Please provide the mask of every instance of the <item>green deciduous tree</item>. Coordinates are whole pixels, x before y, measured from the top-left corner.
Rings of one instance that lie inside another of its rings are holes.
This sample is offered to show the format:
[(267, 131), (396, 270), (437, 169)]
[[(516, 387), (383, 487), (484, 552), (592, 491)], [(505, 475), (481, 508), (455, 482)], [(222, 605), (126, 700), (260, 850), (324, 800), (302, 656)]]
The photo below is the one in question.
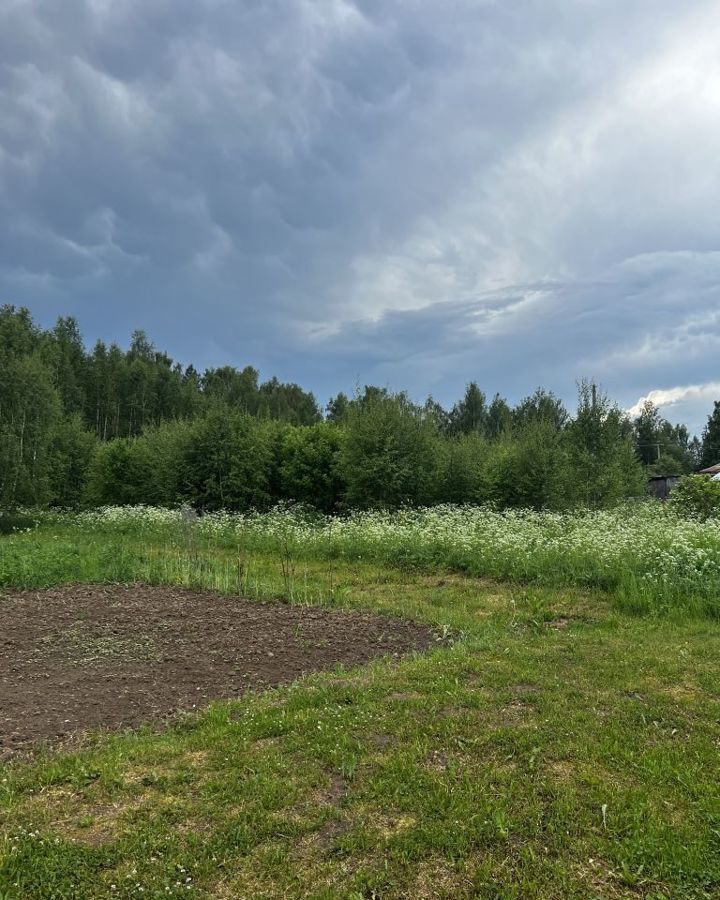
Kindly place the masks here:
[(700, 467), (705, 468), (720, 463), (720, 401), (715, 401), (713, 410), (708, 419), (702, 438), (702, 448), (700, 462)]
[(86, 495), (89, 502), (96, 505), (152, 504), (153, 500), (149, 488), (152, 476), (153, 462), (141, 441), (127, 438), (118, 438), (104, 442), (97, 447), (90, 464)]
[(492, 441), (511, 431), (513, 421), (512, 412), (508, 404), (500, 395), (496, 393), (488, 409), (486, 428), (487, 435)]
[(365, 396), (350, 406), (346, 422), (346, 438), (340, 458), (341, 473), (347, 486), (345, 500), (350, 507), (396, 507), (405, 504), (425, 504), (433, 501), (441, 469), (441, 460), (436, 432), (431, 422), (403, 395), (390, 395), (384, 391), (370, 391), (366, 391)]
[(575, 417), (567, 427), (568, 461), (572, 486), (568, 499), (572, 502), (595, 507), (609, 506), (625, 498), (644, 495), (646, 476), (635, 454), (632, 426), (621, 410), (591, 383), (583, 380), (578, 388), (578, 409)]
[(51, 433), (48, 449), (49, 469), (50, 502), (54, 505), (67, 508), (79, 506), (85, 500), (89, 469), (96, 446), (95, 436), (85, 428), (80, 413), (71, 416), (59, 417)]
[(81, 415), (85, 407), (85, 386), (87, 375), (87, 364), (85, 350), (80, 330), (74, 317), (60, 317), (49, 336), (48, 353), (53, 382), (59, 394), (65, 413), (70, 416)]
[(556, 427), (552, 419), (536, 418), (528, 421), (512, 435), (506, 434), (492, 444), (488, 462), (488, 497), (500, 506), (524, 507), (556, 509), (566, 505), (568, 490), (567, 478), (568, 470), (568, 453), (564, 436)]
[(336, 396), (328, 401), (326, 408), (326, 418), (328, 422), (339, 424), (343, 422), (347, 413), (350, 401), (345, 393), (339, 392)]
[[(61, 317), (51, 331), (38, 329), (27, 310), (0, 306), (0, 503), (4, 504), (155, 503), (191, 502), (203, 509), (259, 509), (281, 500), (299, 500), (329, 511), (349, 507), (391, 507), (447, 501), (459, 503), (491, 500), (500, 505), (559, 508), (575, 504), (604, 505), (641, 493), (648, 471), (690, 471), (698, 462), (700, 447), (683, 426), (669, 423), (648, 405), (633, 427), (616, 407), (587, 383), (581, 385), (578, 412), (571, 420), (561, 400), (541, 388), (512, 410), (497, 393), (490, 404), (474, 381), (449, 414), (430, 397), (422, 407), (383, 387), (369, 385), (351, 401), (341, 392), (328, 405), (324, 423), (313, 396), (296, 385), (271, 378), (261, 383), (256, 368), (213, 367), (201, 375), (191, 366), (184, 368), (154, 346), (144, 331), (134, 331), (128, 349), (100, 341), (86, 352), (76, 321)], [(715, 463), (720, 447), (720, 402), (708, 422), (702, 447), (704, 463)]]
[(649, 474), (681, 474), (691, 472), (697, 463), (697, 450), (690, 440), (687, 428), (682, 425), (674, 425), (660, 416), (659, 411), (651, 401), (646, 401), (634, 422), (636, 454), (638, 458), (647, 468)]
[(18, 504), (32, 505), (47, 503), (51, 495), (49, 450), (52, 435), (62, 411), (60, 399), (53, 383), (51, 370), (43, 355), (45, 339), (41, 332), (34, 326), (27, 310), (4, 305), (0, 310), (0, 506), (12, 507)]
[(568, 421), (569, 415), (562, 401), (551, 392), (538, 387), (535, 392), (520, 403), (512, 412), (514, 426), (521, 429), (531, 422), (542, 421), (547, 422), (557, 430), (562, 429)]
[(339, 458), (345, 433), (339, 428), (329, 423), (317, 423), (313, 425), (286, 429), (281, 439), (280, 470), (281, 482), (280, 493), (283, 498), (304, 502), (326, 512), (333, 512), (338, 508), (344, 492), (345, 484), (340, 472)]
[(465, 435), (458, 435), (438, 443), (438, 449), (443, 466), (441, 494), (440, 499), (446, 502), (461, 504), (466, 503), (480, 503), (490, 499), (488, 472), (488, 459), (492, 452), (485, 437), (475, 432)]
[(454, 406), (449, 417), (449, 430), (453, 433), (469, 434), (474, 432), (485, 433), (487, 423), (488, 412), (485, 394), (479, 388), (476, 382), (470, 382), (467, 386), (463, 399)]
[(198, 508), (207, 510), (228, 509), (241, 510), (266, 508), (272, 501), (273, 467), (275, 463), (272, 428), (250, 416), (235, 412), (221, 404), (212, 407), (208, 413), (194, 423), (185, 461), (186, 478), (185, 495)]

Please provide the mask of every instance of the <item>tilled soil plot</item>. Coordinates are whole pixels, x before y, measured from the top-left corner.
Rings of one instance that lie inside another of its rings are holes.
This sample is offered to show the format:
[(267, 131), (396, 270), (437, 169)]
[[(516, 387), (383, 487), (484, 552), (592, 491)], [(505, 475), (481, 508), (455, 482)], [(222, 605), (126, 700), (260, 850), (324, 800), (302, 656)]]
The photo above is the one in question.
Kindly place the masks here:
[(199, 709), (214, 699), (237, 697), (249, 690), (286, 683), (310, 671), (361, 664), (379, 656), (425, 649), (436, 641), (433, 631), (422, 624), (360, 612), (253, 602), (204, 591), (143, 585), (66, 585), (55, 589), (0, 594), (0, 759), (40, 741), (52, 742), (88, 729), (125, 727), (161, 721), (179, 710)]

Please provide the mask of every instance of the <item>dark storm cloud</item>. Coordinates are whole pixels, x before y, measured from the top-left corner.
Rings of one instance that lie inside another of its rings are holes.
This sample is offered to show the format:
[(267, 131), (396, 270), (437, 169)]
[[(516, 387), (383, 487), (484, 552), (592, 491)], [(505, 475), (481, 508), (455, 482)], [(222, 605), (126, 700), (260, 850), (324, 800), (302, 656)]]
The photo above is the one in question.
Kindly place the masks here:
[(656, 3), (440, 0), (122, 0), (6, 0), (0, 11), (0, 300), (28, 304), (46, 325), (59, 313), (77, 314), (88, 336), (122, 339), (135, 327), (145, 327), (178, 358), (203, 364), (251, 362), (313, 387), (322, 398), (357, 381), (379, 381), (452, 400), (470, 377), (516, 398), (542, 382), (569, 396), (576, 376), (595, 375), (628, 407), (652, 390), (674, 390), (673, 415), (683, 415), (682, 396), (709, 398), (718, 379), (718, 145), (720, 141), (720, 19), (715, 2)]

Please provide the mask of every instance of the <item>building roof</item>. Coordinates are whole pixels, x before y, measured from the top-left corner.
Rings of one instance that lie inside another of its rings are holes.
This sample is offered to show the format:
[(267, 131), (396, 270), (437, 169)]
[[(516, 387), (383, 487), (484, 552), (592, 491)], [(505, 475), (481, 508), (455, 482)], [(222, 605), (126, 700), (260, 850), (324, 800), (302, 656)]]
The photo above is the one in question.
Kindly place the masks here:
[(704, 474), (711, 475), (720, 474), (720, 463), (716, 464), (701, 470), (699, 474)]

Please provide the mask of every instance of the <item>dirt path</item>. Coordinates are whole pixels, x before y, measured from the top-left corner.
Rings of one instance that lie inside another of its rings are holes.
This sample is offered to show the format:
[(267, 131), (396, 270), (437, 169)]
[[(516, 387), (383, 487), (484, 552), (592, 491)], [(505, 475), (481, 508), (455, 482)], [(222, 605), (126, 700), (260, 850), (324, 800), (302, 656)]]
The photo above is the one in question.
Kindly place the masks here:
[(290, 682), (305, 673), (345, 665), (359, 665), (379, 656), (425, 649), (435, 641), (431, 629), (420, 624), (360, 612), (287, 606), (279, 603), (252, 602), (208, 592), (161, 586), (66, 585), (58, 588), (0, 595), (0, 759), (39, 741), (53, 742), (86, 729), (126, 727), (161, 721), (177, 711), (201, 708), (214, 699), (236, 697), (250, 690)]

